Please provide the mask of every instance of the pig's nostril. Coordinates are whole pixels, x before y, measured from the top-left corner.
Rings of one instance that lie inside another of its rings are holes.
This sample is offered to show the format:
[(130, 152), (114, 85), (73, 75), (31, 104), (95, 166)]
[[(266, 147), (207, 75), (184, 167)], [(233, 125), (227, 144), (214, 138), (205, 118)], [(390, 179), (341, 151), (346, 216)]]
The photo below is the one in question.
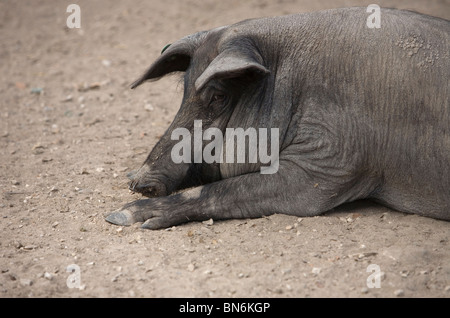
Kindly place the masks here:
[(130, 182), (128, 187), (132, 192), (136, 192), (140, 193), (145, 196), (149, 197), (153, 197), (165, 195), (166, 193), (166, 189), (164, 185), (165, 184), (152, 182), (150, 183), (140, 183), (140, 182), (136, 180), (131, 182)]
[(152, 197), (157, 195), (158, 193), (157, 189), (155, 187), (151, 186), (146, 186), (148, 187), (142, 187), (144, 188), (137, 190), (143, 194), (143, 195)]

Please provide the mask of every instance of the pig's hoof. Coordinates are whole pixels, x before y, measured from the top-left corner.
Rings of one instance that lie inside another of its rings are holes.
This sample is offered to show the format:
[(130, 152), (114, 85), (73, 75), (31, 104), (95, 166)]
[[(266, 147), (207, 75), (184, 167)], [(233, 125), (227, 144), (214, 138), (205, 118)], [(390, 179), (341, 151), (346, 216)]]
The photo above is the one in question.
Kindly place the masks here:
[(133, 215), (129, 210), (117, 210), (113, 212), (112, 212), (105, 217), (105, 220), (110, 223), (117, 225), (125, 226), (129, 226), (135, 223)]
[(156, 230), (166, 228), (170, 226), (170, 224), (165, 224), (161, 218), (155, 217), (157, 218), (153, 217), (155, 218), (151, 218), (145, 221), (141, 226), (142, 229)]

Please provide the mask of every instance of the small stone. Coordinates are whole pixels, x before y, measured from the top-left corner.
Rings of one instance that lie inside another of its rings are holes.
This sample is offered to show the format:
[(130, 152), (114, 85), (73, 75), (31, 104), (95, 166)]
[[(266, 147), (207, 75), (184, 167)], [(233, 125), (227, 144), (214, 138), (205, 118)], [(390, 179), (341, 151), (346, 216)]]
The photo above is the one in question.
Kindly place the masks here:
[(32, 148), (32, 152), (34, 155), (38, 155), (44, 153), (44, 146), (43, 146), (39, 144), (35, 144)]
[(73, 100), (73, 96), (71, 95), (69, 95), (65, 97), (62, 101), (63, 102), (68, 102)]
[(283, 292), (282, 288), (276, 288), (273, 292), (277, 294), (282, 294)]
[(13, 242), (14, 247), (18, 249), (23, 248), (24, 245), (19, 241), (14, 241), (16, 242)]
[(289, 225), (285, 227), (286, 230), (290, 230), (294, 227), (290, 225)]
[(111, 279), (111, 282), (117, 282), (119, 277), (123, 274), (121, 273), (117, 274)]
[(206, 221), (203, 221), (202, 223), (208, 226), (214, 225), (213, 224), (214, 222), (212, 218)]
[(44, 278), (49, 279), (47, 280), (52, 280), (53, 279), (53, 275), (51, 273), (47, 272), (44, 273)]
[(361, 289), (361, 293), (363, 294), (367, 294), (369, 291), (370, 290), (366, 287), (364, 287)]
[(51, 228), (56, 228), (59, 224), (60, 223), (56, 221), (51, 225), (53, 227)]
[(153, 111), (154, 109), (155, 108), (151, 105), (153, 104), (147, 103), (146, 103), (144, 107), (145, 110), (149, 111)]
[(23, 286), (31, 286), (33, 284), (32, 280), (26, 279), (20, 279), (20, 284)]
[(57, 192), (60, 190), (54, 186), (48, 191), (48, 193)]
[(36, 88), (33, 88), (29, 91), (33, 94), (37, 94), (39, 95), (43, 93), (43, 88), (39, 87), (34, 87)]
[(321, 268), (319, 268), (313, 267), (311, 272), (315, 274), (319, 274), (321, 270)]
[(188, 271), (193, 272), (195, 269), (195, 265), (191, 263), (187, 266)]
[(280, 272), (284, 275), (290, 274), (291, 273), (291, 269), (289, 268), (287, 269), (280, 270), (282, 271)]
[(400, 297), (404, 296), (404, 290), (402, 289), (397, 289), (399, 290), (395, 290), (394, 293), (395, 296)]

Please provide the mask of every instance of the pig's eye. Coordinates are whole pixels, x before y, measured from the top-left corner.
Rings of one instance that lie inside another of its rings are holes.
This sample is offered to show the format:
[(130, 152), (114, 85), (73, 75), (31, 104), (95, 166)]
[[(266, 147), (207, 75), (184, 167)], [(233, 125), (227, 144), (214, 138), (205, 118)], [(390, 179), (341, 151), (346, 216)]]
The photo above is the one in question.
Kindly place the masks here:
[(212, 101), (215, 102), (223, 101), (225, 99), (225, 95), (223, 94), (217, 94), (213, 95)]
[(214, 94), (211, 99), (210, 104), (216, 103), (220, 103), (224, 102), (226, 98), (225, 94), (219, 93), (215, 94)]

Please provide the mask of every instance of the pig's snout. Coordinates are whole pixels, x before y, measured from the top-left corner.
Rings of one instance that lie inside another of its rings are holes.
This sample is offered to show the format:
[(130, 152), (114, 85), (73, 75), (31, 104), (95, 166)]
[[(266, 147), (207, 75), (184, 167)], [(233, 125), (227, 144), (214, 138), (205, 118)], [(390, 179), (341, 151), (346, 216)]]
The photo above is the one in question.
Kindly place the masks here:
[(128, 185), (129, 189), (133, 192), (138, 192), (145, 196), (150, 197), (156, 197), (163, 196), (167, 195), (167, 190), (166, 185), (156, 178), (152, 178), (151, 176), (148, 176), (148, 173), (143, 173), (142, 169), (136, 172), (130, 172), (127, 177), (131, 180)]
[(163, 196), (167, 195), (167, 193), (165, 185), (158, 181), (140, 182), (140, 180), (134, 180), (129, 183), (129, 188), (131, 191), (140, 193), (145, 196), (150, 197), (156, 197)]
[(165, 196), (166, 194), (165, 186), (161, 184), (154, 184), (156, 183), (148, 184), (144, 184), (142, 185), (137, 182), (130, 182), (129, 187), (131, 191), (140, 193), (145, 196), (148, 197), (154, 197)]

